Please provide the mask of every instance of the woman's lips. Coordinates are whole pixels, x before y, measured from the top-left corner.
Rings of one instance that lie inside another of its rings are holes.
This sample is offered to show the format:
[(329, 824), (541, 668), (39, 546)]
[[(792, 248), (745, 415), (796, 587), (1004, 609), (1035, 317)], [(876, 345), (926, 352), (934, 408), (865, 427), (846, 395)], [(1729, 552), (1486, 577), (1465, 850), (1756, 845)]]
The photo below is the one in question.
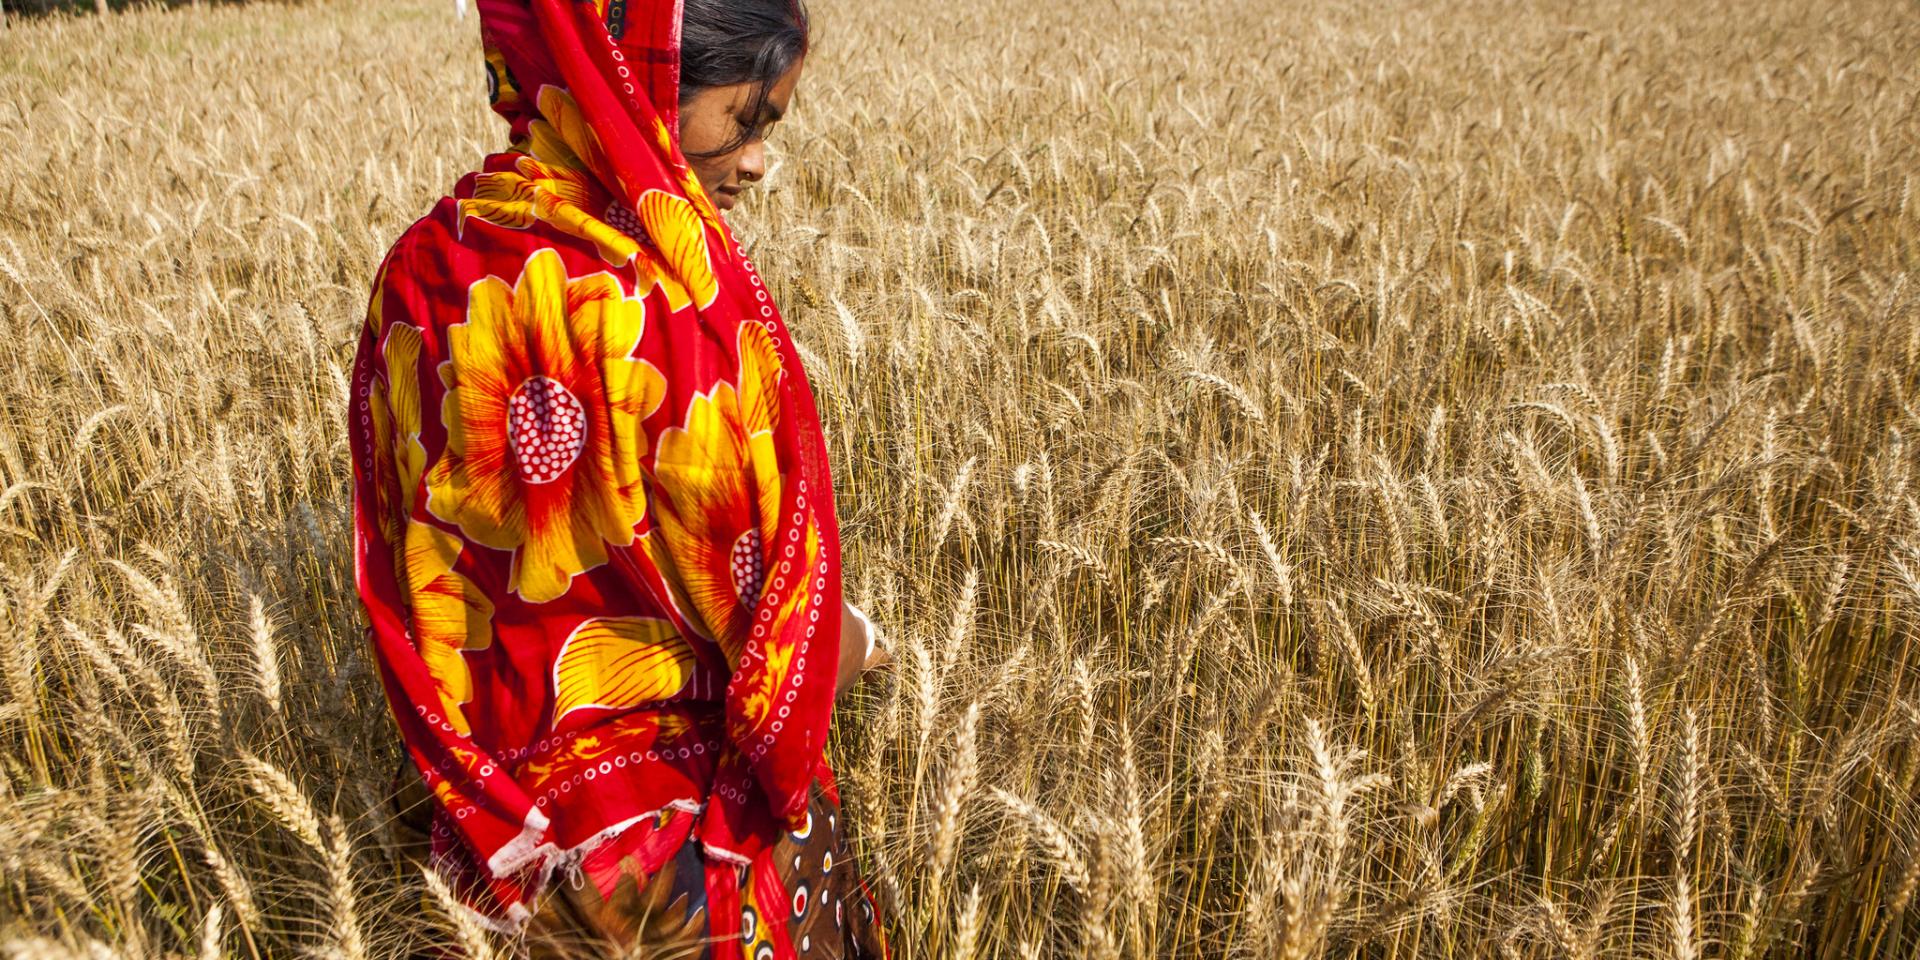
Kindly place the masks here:
[(729, 210), (734, 206), (738, 191), (724, 188), (716, 191), (714, 200), (716, 207), (722, 210)]

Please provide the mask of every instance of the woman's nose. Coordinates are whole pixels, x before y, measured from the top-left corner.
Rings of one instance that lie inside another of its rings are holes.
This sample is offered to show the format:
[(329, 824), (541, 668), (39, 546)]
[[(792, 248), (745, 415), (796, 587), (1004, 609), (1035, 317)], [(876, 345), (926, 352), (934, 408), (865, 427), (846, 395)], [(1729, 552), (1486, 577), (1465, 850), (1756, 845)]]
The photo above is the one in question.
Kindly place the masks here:
[(754, 141), (743, 148), (736, 165), (737, 175), (744, 181), (757, 181), (765, 175), (765, 149), (762, 141)]

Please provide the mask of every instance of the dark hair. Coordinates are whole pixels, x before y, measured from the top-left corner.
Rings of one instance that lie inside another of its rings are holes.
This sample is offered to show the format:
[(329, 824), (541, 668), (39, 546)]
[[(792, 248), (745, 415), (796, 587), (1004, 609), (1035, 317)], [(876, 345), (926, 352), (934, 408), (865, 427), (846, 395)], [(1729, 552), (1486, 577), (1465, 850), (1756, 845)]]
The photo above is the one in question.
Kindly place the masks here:
[[(766, 105), (771, 87), (808, 53), (809, 19), (803, 0), (683, 0), (679, 102), (683, 107), (694, 95), (708, 88), (743, 83), (755, 84), (749, 115), (757, 118)], [(738, 149), (759, 132), (757, 128), (742, 132), (716, 150), (698, 156), (720, 156)]]

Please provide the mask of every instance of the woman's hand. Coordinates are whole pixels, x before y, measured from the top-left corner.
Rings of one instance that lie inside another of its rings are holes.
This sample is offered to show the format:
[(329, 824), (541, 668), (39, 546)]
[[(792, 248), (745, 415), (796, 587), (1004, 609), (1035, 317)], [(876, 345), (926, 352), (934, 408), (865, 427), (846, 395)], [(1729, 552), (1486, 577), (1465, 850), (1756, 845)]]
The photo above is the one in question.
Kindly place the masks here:
[(877, 631), (869, 620), (849, 603), (843, 601), (841, 624), (841, 642), (836, 693), (844, 693), (857, 683), (862, 673), (891, 663), (891, 656), (878, 642)]

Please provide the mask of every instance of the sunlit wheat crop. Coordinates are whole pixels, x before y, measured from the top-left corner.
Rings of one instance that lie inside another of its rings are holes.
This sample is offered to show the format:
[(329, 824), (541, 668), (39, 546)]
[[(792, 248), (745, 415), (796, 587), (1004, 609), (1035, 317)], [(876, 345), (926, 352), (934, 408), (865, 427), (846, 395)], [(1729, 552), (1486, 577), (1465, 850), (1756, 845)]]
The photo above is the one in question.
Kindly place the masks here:
[[(879, 882), (901, 958), (1320, 957), (1914, 957), (1920, 943), (1920, 247), (1920, 19), (1906, 2), (1066, 2), (815, 1), (818, 45), (770, 177), (733, 217), (797, 329), (826, 421), (846, 526), (848, 590), (888, 631), (897, 664), (841, 706), (834, 745), (864, 866)], [(372, 270), (389, 241), (504, 137), (485, 105), (475, 23), (444, 2), (336, 2), (17, 20), (0, 35), (0, 957), (385, 957), (438, 944), (464, 955), (501, 950), (391, 853), (385, 827), (398, 746), (362, 636), (349, 568), (345, 377)]]

